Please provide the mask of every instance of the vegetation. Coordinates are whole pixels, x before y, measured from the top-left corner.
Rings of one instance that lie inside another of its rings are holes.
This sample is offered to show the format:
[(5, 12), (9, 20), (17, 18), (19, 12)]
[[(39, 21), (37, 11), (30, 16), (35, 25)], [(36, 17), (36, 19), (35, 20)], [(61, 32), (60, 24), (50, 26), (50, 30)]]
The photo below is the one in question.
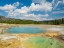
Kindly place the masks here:
[(23, 20), (12, 18), (5, 18), (4, 16), (0, 16), (0, 23), (4, 23), (13, 24), (44, 24), (57, 25), (64, 24), (64, 18), (60, 19), (51, 20), (45, 21), (39, 21), (27, 20)]

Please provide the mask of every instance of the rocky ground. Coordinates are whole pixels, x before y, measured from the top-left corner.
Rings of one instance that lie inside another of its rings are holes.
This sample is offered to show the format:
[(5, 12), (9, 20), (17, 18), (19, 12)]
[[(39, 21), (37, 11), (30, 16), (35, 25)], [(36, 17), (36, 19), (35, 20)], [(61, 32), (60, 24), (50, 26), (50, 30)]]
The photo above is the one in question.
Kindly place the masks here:
[[(47, 33), (42, 34), (44, 33), (40, 34), (4, 34), (0, 35), (0, 48), (23, 48), (24, 46), (24, 45), (23, 46), (24, 42), (30, 38), (38, 36), (36, 37), (46, 37), (52, 39), (58, 40), (62, 42), (63, 44), (64, 41), (64, 35), (58, 34), (60, 33), (53, 32), (49, 33), (51, 32), (47, 32)], [(25, 44), (26, 46), (27, 44), (28, 43)], [(64, 45), (63, 45), (63, 46), (64, 46)]]
[[(58, 26), (52, 25), (18, 25), (14, 24), (14, 25), (12, 23), (11, 25), (7, 24), (0, 24), (0, 48), (24, 48), (24, 45), (21, 43), (31, 37), (36, 37), (34, 36), (42, 37), (46, 37), (55, 39), (60, 41), (61, 42), (63, 43), (60, 45), (64, 46), (64, 45), (62, 45), (64, 42), (64, 26), (60, 26), (56, 25)], [(15, 26), (17, 27), (18, 26), (33, 26), (38, 27), (42, 29), (46, 29), (48, 31), (46, 33), (36, 34), (8, 34), (6, 33), (6, 29), (10, 27), (14, 27)], [(63, 46), (62, 48), (64, 48)]]

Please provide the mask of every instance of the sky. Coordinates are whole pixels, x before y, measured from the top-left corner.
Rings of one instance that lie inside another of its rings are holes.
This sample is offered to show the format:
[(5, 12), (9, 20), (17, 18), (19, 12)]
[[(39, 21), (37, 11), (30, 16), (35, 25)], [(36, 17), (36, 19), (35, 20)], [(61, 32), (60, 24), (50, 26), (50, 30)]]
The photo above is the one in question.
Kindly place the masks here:
[(64, 18), (64, 0), (0, 0), (0, 15), (4, 16), (8, 18), (13, 18), (20, 19), (25, 20), (23, 19), (28, 20), (40, 21), (47, 20), (51, 20)]

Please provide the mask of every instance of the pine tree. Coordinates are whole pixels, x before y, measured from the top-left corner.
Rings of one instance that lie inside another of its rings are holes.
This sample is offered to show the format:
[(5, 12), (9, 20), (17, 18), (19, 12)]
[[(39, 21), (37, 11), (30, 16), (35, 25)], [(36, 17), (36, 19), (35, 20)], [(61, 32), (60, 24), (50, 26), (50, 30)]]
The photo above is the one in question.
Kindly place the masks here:
[(64, 18), (62, 18), (62, 24), (64, 24)]

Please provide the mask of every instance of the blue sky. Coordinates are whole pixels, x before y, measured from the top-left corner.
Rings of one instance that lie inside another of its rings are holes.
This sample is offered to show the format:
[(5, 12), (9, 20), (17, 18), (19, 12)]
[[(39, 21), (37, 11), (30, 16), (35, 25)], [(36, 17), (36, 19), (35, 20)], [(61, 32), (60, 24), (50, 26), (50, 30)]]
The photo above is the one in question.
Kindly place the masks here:
[(38, 21), (48, 20), (52, 20), (62, 18), (64, 18), (64, 0), (1, 0), (0, 3), (0, 15), (11, 18), (25, 19), (28, 20), (26, 19)]

